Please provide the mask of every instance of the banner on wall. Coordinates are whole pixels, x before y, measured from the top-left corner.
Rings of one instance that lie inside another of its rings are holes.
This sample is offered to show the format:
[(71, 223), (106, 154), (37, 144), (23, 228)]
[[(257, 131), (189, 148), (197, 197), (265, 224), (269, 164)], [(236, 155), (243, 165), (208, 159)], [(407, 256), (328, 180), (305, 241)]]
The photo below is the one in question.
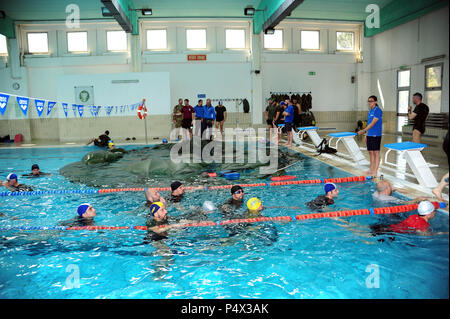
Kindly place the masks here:
[(20, 108), (25, 116), (27, 116), (27, 114), (29, 103), (29, 98), (27, 97), (21, 97), (17, 96), (17, 103), (18, 103)]
[(56, 102), (48, 101), (47, 108), (47, 116), (49, 115), (54, 106), (55, 106)]
[(1, 93), (0, 96), (0, 112), (2, 115), (3, 116), (6, 110), (7, 103), (8, 103), (9, 96), (10, 95)]
[(39, 117), (41, 117), (42, 114), (45, 106), (45, 101), (43, 100), (35, 99), (35, 106)]
[(77, 105), (83, 104), (94, 105), (94, 87), (92, 86), (76, 86), (74, 87), (75, 95), (75, 101)]
[(63, 111), (64, 109), (65, 116), (67, 119), (68, 113), (68, 103), (62, 103)]

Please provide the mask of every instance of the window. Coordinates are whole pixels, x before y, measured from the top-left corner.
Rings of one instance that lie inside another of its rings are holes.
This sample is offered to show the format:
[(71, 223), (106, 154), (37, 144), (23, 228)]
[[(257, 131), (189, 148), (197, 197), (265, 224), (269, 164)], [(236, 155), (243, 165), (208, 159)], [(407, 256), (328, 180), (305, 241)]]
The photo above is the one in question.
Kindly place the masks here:
[(167, 31), (165, 30), (147, 30), (147, 49), (154, 50), (158, 50), (167, 49)]
[(354, 33), (352, 32), (336, 32), (337, 44), (337, 50), (344, 51), (350, 51), (354, 50)]
[(239, 29), (227, 29), (226, 32), (226, 48), (229, 49), (245, 49), (246, 45), (245, 36), (245, 30)]
[(88, 51), (87, 44), (87, 32), (67, 32), (67, 44), (68, 52), (86, 52)]
[(125, 31), (107, 31), (107, 50), (110, 51), (126, 51), (128, 46), (127, 45), (127, 36)]
[(7, 54), (7, 44), (6, 37), (4, 35), (0, 34), (0, 54)]
[(187, 29), (186, 32), (187, 48), (190, 49), (206, 49), (206, 30), (204, 29)]
[(410, 97), (410, 70), (399, 70), (397, 73), (397, 132), (402, 132), (402, 127), (408, 123), (408, 117), (407, 115)]
[(431, 113), (441, 113), (441, 104), (442, 82), (442, 77), (443, 63), (438, 63), (440, 64), (436, 64), (425, 66), (425, 92), (424, 101), (428, 106)]
[(269, 49), (282, 49), (283, 47), (283, 30), (275, 30), (274, 34), (264, 34), (264, 48)]
[(319, 50), (320, 48), (319, 35), (319, 31), (301, 31), (301, 49), (306, 50)]
[(47, 33), (27, 33), (28, 45), (28, 52), (31, 53), (48, 53), (48, 37)]

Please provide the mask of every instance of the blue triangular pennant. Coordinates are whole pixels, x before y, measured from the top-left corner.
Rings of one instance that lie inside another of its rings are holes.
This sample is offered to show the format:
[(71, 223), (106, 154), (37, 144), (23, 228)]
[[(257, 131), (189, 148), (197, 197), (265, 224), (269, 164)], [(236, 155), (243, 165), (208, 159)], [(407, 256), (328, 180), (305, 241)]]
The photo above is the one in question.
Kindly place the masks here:
[(9, 95), (7, 94), (1, 93), (0, 96), (0, 112), (2, 115), (3, 116), (6, 110), (7, 102), (8, 104)]
[(62, 106), (66, 117), (67, 119), (68, 113), (68, 103), (62, 103)]
[(18, 95), (17, 99), (17, 103), (18, 103), (20, 108), (25, 116), (27, 115), (28, 108), (29, 104), (29, 98), (27, 97), (19, 97)]
[(56, 102), (54, 102), (48, 101), (47, 108), (47, 116), (49, 115), (54, 106), (55, 106)]
[(74, 115), (74, 117), (76, 117), (76, 113), (77, 105), (76, 104), (72, 104), (72, 108)]
[(79, 116), (82, 117), (84, 110), (84, 105), (77, 105)]
[(44, 110), (45, 105), (45, 101), (43, 100), (35, 99), (35, 106), (39, 117), (41, 117), (42, 114)]

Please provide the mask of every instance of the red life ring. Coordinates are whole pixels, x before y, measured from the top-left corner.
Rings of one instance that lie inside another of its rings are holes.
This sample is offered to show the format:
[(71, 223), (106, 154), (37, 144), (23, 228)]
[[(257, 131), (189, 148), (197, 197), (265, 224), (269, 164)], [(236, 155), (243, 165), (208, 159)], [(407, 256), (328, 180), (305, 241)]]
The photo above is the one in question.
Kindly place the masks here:
[(146, 117), (147, 113), (147, 109), (145, 105), (141, 104), (138, 108), (137, 112), (139, 119), (144, 119)]

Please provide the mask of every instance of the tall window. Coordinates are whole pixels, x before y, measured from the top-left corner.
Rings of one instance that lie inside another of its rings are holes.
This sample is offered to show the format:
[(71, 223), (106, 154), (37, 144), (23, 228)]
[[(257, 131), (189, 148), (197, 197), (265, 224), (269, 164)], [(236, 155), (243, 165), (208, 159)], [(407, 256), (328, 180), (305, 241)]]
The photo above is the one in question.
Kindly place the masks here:
[(320, 48), (319, 35), (319, 31), (310, 31), (302, 30), (301, 33), (301, 49), (306, 50), (319, 50)]
[(397, 73), (397, 132), (402, 132), (402, 127), (407, 124), (408, 120), (408, 116), (407, 115), (410, 97), (410, 70), (399, 70)]
[(5, 54), (9, 53), (7, 51), (7, 44), (6, 37), (4, 35), (0, 34), (0, 54)]
[(147, 49), (152, 50), (162, 50), (167, 49), (167, 31), (163, 29), (164, 30), (147, 30)]
[(336, 46), (337, 50), (342, 51), (353, 51), (354, 49), (354, 32), (338, 32), (340, 31), (336, 32), (336, 39), (337, 41)]
[(48, 53), (48, 34), (45, 32), (41, 33), (27, 33), (28, 47), (28, 52), (31, 53)]
[(206, 29), (187, 29), (186, 32), (187, 49), (206, 49)]
[(283, 30), (275, 30), (274, 34), (264, 34), (264, 48), (269, 49), (282, 49), (283, 47)]
[(67, 32), (67, 44), (68, 52), (86, 52), (88, 51), (87, 42), (87, 32)]
[(241, 29), (227, 29), (226, 31), (225, 29), (226, 35), (226, 48), (229, 49), (245, 49), (246, 45), (245, 36), (245, 30)]
[(425, 66), (425, 98), (424, 102), (428, 105), (431, 113), (441, 113), (441, 104), (442, 82), (442, 77), (443, 63), (438, 63), (440, 64), (436, 64)]
[(127, 36), (125, 31), (108, 31), (106, 32), (107, 38), (107, 50), (110, 51), (126, 51), (128, 47), (127, 44)]

